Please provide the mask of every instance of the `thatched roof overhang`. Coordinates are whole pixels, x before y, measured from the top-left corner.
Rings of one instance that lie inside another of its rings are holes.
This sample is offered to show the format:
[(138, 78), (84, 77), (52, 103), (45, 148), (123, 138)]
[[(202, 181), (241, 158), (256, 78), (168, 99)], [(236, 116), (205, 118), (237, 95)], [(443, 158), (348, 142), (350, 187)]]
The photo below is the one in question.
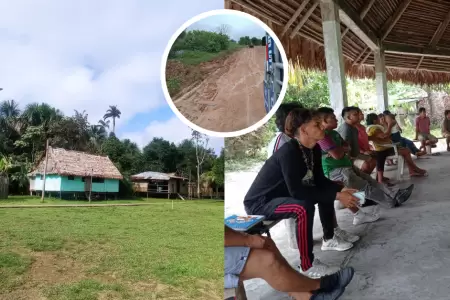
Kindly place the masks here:
[[(444, 0), (332, 0), (340, 6), (342, 44), (346, 73), (349, 77), (364, 78), (375, 78), (374, 51), (381, 49), (385, 50), (386, 78), (391, 81), (403, 81), (418, 84), (441, 84), (450, 82), (450, 1)], [(275, 32), (282, 42), (289, 59), (307, 69), (325, 70), (326, 66), (323, 45), (322, 19), (319, 0), (225, 0), (225, 7), (246, 12), (262, 20)]]
[[(83, 152), (69, 150), (58, 148), (48, 147), (48, 159), (47, 163), (46, 174), (55, 174), (65, 176), (71, 176), (90, 177), (121, 180), (123, 177), (119, 170), (107, 156), (102, 156), (90, 154)], [(27, 175), (30, 176), (40, 175), (44, 174), (45, 164), (45, 152), (38, 162), (36, 167)]]

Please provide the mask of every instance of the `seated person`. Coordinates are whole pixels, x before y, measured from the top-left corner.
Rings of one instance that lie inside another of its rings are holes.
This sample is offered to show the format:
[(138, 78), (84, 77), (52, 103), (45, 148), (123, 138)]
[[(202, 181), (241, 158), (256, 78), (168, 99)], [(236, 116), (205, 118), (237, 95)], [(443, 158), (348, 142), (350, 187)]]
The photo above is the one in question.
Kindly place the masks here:
[(415, 139), (420, 141), (421, 143), (421, 150), (425, 150), (426, 146), (430, 146), (435, 149), (437, 142), (438, 144), (438, 139), (433, 135), (430, 132), (431, 121), (430, 120), (426, 113), (426, 109), (424, 107), (420, 107), (422, 108), (419, 108), (419, 115), (416, 119), (415, 123), (416, 131), (416, 135)]
[(391, 134), (391, 139), (393, 143), (400, 144), (400, 146), (405, 147), (403, 148), (408, 148), (412, 154), (418, 157), (425, 155), (426, 153), (425, 151), (421, 151), (415, 146), (414, 142), (406, 138), (402, 137), (401, 132), (402, 134), (402, 130), (398, 124), (398, 123), (395, 118), (395, 114), (394, 116), (390, 111), (387, 110), (383, 112), (383, 114), (385, 122), (388, 126), (386, 132), (390, 132)]
[[(334, 130), (337, 126), (337, 120), (332, 108), (322, 107), (317, 110), (324, 123), (325, 131), (325, 136), (318, 143), (322, 150), (322, 164), (325, 175), (332, 180), (342, 181), (346, 187), (357, 189), (365, 192), (365, 198), (389, 208), (399, 206), (409, 199), (414, 186), (412, 185), (405, 189), (399, 189), (396, 193), (388, 188), (384, 184), (380, 184), (369, 175), (361, 171), (353, 165), (343, 146), (343, 142), (342, 138), (336, 130)], [(375, 214), (373, 217), (374, 221), (379, 218)]]
[[(292, 139), (285, 133), (285, 126), (287, 115), (293, 110), (297, 108), (301, 108), (303, 107), (294, 103), (288, 103), (286, 104), (281, 104), (277, 111), (275, 115), (276, 116), (275, 123), (278, 129), (277, 136), (272, 139), (267, 150), (268, 152), (268, 159), (279, 149), (287, 142)], [(337, 221), (336, 214), (334, 211), (334, 216), (333, 220), (334, 224), (334, 234), (344, 240), (353, 243), (359, 240), (359, 236), (353, 235), (339, 227)], [(355, 217), (353, 218), (359, 219), (356, 223), (360, 224), (364, 221), (372, 218), (372, 216), (368, 215), (357, 207), (350, 209)], [(323, 209), (321, 203), (318, 203), (319, 215)], [(342, 185), (344, 183), (337, 182)], [(324, 231), (324, 235), (326, 234)]]
[(268, 237), (257, 235), (249, 235), (245, 233), (234, 231), (225, 225), (224, 250), (224, 271), (225, 279), (224, 284), (225, 288), (234, 288), (238, 286), (239, 281), (241, 281), (258, 278), (265, 280), (271, 287), (281, 292), (287, 293), (296, 300), (336, 300), (342, 295), (346, 287), (352, 279), (354, 274), (354, 269), (349, 266), (335, 273), (316, 279), (311, 279), (300, 274), (291, 267), (281, 254), (273, 241)]
[(352, 243), (343, 240), (334, 234), (334, 201), (338, 200), (348, 207), (357, 207), (358, 199), (353, 194), (355, 190), (347, 189), (325, 177), (321, 165), (321, 154), (317, 141), (323, 138), (324, 132), (321, 126), (321, 121), (308, 109), (294, 109), (289, 114), (286, 120), (285, 130), (287, 135), (294, 137), (286, 143), (267, 160), (259, 172), (247, 193), (244, 199), (244, 206), (248, 215), (263, 215), (270, 220), (295, 219), (296, 225), (296, 236), (300, 257), (299, 271), (311, 278), (319, 278), (328, 274), (335, 273), (339, 268), (327, 266), (314, 257), (313, 250), (313, 228), (315, 204), (321, 204), (320, 217), (324, 232), (321, 250), (328, 250), (345, 251), (353, 247)]
[[(388, 125), (385, 119), (385, 116), (381, 113), (382, 114), (378, 114), (379, 120), (380, 120), (380, 124), (383, 128), (384, 132), (387, 132), (388, 128)], [(395, 165), (394, 161), (391, 159), (386, 159), (386, 163), (388, 166), (392, 166)]]
[(275, 136), (271, 141), (268, 146), (267, 151), (268, 158), (270, 158), (274, 152), (275, 152), (282, 146), (287, 142), (291, 140), (291, 138), (285, 134), (285, 124), (286, 118), (291, 110), (304, 107), (301, 104), (293, 102), (289, 103), (284, 103), (280, 105), (275, 114), (275, 123), (278, 131)]
[(446, 139), (447, 152), (448, 151), (450, 151), (450, 110), (445, 110), (443, 123), (441, 128), (443, 137), (447, 138)]
[[(359, 123), (355, 124), (356, 129), (357, 127), (358, 133), (358, 141), (359, 149), (360, 153), (364, 155), (373, 157), (373, 162), (375, 162), (375, 167), (376, 165), (376, 152), (374, 152), (371, 148), (365, 126), (360, 123), (365, 120), (364, 119), (364, 115), (362, 111), (358, 108), (359, 114)], [(386, 177), (384, 177), (378, 182), (386, 182), (387, 186), (391, 186), (391, 184), (387, 183), (391, 180), (390, 179)]]
[(352, 160), (355, 167), (356, 167), (366, 174), (371, 174), (376, 166), (376, 160), (370, 155), (366, 155), (360, 152), (358, 138), (358, 130), (356, 125), (360, 123), (360, 109), (356, 107), (345, 107), (342, 111), (341, 115), (344, 121), (339, 127), (337, 131), (341, 136), (345, 142), (349, 145), (350, 149), (349, 156)]
[[(368, 114), (366, 120), (367, 128), (367, 132), (370, 140), (374, 143), (377, 154), (377, 168), (379, 175), (377, 176), (382, 176), (384, 171), (384, 167), (385, 161), (387, 157), (395, 155), (395, 151), (393, 147), (385, 146), (386, 145), (393, 144), (389, 133), (384, 131), (384, 128), (380, 125), (380, 121), (378, 115), (374, 114)], [(404, 158), (409, 170), (410, 176), (415, 177), (419, 176), (421, 177), (427, 175), (426, 171), (418, 167), (414, 162), (411, 157), (411, 152), (406, 148), (398, 147), (398, 154)]]

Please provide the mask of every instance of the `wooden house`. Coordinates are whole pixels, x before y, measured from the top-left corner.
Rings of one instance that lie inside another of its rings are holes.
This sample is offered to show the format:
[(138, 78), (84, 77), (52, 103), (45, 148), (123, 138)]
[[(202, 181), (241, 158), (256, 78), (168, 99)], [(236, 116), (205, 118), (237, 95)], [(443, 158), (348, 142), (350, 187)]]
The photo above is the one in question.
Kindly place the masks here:
[(133, 183), (133, 191), (138, 194), (155, 197), (163, 196), (168, 198), (175, 197), (179, 195), (186, 196), (188, 192), (188, 188), (187, 179), (183, 177), (178, 176), (174, 173), (164, 173), (158, 172), (149, 171), (130, 176)]
[[(119, 181), (124, 178), (116, 167), (108, 157), (89, 154), (82, 152), (49, 147), (48, 152), (45, 185), (45, 194), (62, 198), (88, 198), (90, 194), (95, 198), (109, 198), (112, 196), (116, 197), (119, 191)], [(30, 193), (41, 195), (43, 190), (44, 182), (43, 177), (46, 160), (44, 155), (39, 161), (37, 165), (28, 175), (30, 182)]]

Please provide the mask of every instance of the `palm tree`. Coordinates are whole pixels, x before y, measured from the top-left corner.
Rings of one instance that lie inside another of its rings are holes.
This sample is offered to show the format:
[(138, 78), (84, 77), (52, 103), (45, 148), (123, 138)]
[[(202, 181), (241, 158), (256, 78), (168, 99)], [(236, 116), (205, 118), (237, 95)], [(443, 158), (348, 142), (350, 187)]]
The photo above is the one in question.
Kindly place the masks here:
[(14, 100), (6, 100), (0, 103), (0, 128), (4, 129), (8, 137), (11, 137), (12, 134), (18, 134), (22, 131), (23, 127), (23, 123), (20, 119), (20, 113), (19, 104)]
[(17, 118), (20, 114), (19, 104), (14, 100), (5, 100), (7, 101), (3, 101), (0, 106), (0, 115), (1, 115), (5, 118)]
[(37, 126), (44, 125), (44, 127), (47, 127), (49, 123), (53, 121), (57, 121), (62, 119), (64, 115), (61, 111), (45, 103), (40, 104), (36, 103), (28, 104), (22, 114), (22, 117), (27, 121), (28, 125), (33, 126)]
[(99, 146), (103, 140), (107, 137), (107, 134), (104, 127), (100, 125), (91, 125), (89, 129), (89, 134), (91, 142), (96, 146)]
[(105, 120), (111, 118), (112, 118), (113, 122), (113, 127), (112, 132), (115, 133), (115, 120), (116, 118), (120, 118), (121, 112), (117, 107), (117, 106), (113, 105), (115, 106), (110, 106), (110, 107), (107, 111), (103, 118)]
[(110, 120), (99, 120), (98, 123), (99, 126), (103, 127), (103, 128), (105, 131), (110, 128)]

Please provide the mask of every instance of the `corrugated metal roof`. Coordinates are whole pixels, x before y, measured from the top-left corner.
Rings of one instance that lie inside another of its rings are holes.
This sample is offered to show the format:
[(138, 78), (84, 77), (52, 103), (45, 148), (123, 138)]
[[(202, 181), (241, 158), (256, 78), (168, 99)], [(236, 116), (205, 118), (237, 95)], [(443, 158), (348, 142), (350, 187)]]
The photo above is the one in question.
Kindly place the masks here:
[(169, 180), (170, 178), (185, 179), (185, 178), (177, 176), (176, 176), (172, 173), (173, 174), (168, 174), (159, 172), (147, 171), (148, 172), (144, 172), (134, 175), (130, 176), (134, 179), (142, 179), (146, 180), (150, 179), (159, 180)]

